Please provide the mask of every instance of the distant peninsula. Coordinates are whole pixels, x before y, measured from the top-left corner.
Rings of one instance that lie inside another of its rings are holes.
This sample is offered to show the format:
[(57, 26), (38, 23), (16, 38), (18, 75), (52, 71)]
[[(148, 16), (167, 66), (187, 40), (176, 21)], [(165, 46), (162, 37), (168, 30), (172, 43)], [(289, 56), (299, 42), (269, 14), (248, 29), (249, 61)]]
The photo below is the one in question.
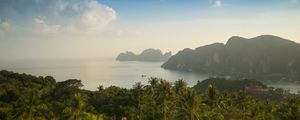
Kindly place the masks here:
[(267, 82), (291, 82), (300, 83), (300, 44), (283, 38), (271, 35), (264, 35), (248, 39), (241, 37), (236, 36), (232, 37), (228, 40), (226, 44), (220, 43), (216, 43), (204, 46), (199, 47), (195, 49), (191, 49), (187, 48), (179, 52), (163, 64), (162, 67), (168, 69), (206, 73), (217, 75), (227, 76), (235, 78), (256, 79), (264, 80)]
[(140, 54), (136, 54), (132, 52), (128, 51), (124, 53), (120, 53), (117, 57), (116, 60), (121, 61), (165, 61), (169, 59), (172, 55), (172, 53), (170, 52), (166, 52), (168, 53), (163, 54), (161, 50), (157, 49), (155, 49), (149, 48), (151, 49), (146, 49)]

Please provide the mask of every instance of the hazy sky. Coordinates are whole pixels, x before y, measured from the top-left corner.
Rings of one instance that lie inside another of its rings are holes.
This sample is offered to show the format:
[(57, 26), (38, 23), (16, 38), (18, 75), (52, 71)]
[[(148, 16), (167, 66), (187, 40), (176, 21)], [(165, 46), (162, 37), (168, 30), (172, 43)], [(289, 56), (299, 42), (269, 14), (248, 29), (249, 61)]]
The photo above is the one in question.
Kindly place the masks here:
[(300, 0), (194, 0), (0, 0), (0, 60), (22, 59), (77, 58), (114, 57), (120, 52), (127, 51), (139, 52), (146, 48), (158, 48), (164, 51), (171, 51), (175, 52), (187, 47), (192, 48), (216, 42), (225, 42), (232, 36), (241, 36), (249, 38), (264, 34), (270, 34), (300, 42)]

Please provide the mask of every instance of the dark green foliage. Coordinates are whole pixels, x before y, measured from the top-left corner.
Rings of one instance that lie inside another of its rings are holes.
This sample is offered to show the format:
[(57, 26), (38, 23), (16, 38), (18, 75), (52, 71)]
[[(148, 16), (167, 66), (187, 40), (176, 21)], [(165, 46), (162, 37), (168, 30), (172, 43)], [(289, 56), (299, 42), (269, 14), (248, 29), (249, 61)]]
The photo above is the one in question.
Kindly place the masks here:
[(209, 85), (213, 85), (215, 87), (219, 90), (223, 92), (227, 92), (242, 91), (247, 87), (253, 87), (251, 86), (260, 87), (264, 89), (267, 89), (267, 86), (266, 86), (260, 82), (253, 80), (227, 80), (223, 78), (217, 78), (219, 77), (214, 78), (212, 77), (210, 78), (209, 78), (200, 82), (194, 86), (194, 89), (198, 90), (198, 92), (202, 92), (208, 89)]
[[(140, 83), (136, 83), (131, 89), (126, 89), (115, 86), (104, 88), (100, 85), (97, 91), (91, 91), (80, 89), (83, 86), (80, 80), (72, 79), (60, 82), (56, 82), (54, 78), (49, 76), (45, 77), (36, 77), (31, 75), (21, 74), (5, 71), (0, 71), (0, 119), (26, 119), (33, 119), (46, 120), (50, 119), (85, 120), (118, 120), (125, 118), (132, 120), (213, 120), (236, 119), (241, 119), (250, 120), (255, 119), (266, 120), (275, 119), (298, 120), (300, 117), (300, 99), (298, 95), (290, 94), (284, 91), (271, 89), (267, 87), (259, 82), (252, 80), (239, 81), (227, 80), (220, 78), (210, 78), (199, 83), (193, 87), (187, 87), (187, 83), (183, 80), (177, 80), (174, 84), (158, 78), (149, 78), (149, 85), (144, 85)], [(250, 90), (253, 88), (262, 88), (266, 94), (270, 94), (269, 99), (261, 99), (263, 95)]]

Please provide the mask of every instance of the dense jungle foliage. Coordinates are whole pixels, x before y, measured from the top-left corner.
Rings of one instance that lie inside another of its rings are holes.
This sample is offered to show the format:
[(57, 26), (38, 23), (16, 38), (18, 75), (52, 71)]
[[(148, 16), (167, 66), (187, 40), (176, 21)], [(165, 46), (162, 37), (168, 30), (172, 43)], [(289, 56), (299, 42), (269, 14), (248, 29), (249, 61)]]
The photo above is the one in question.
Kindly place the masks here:
[(105, 88), (100, 85), (97, 91), (92, 91), (81, 89), (82, 85), (81, 81), (76, 79), (71, 79), (64, 81), (56, 81), (52, 76), (39, 77), (2, 70), (0, 73), (0, 119), (41, 120), (47, 119), (80, 120), (161, 120), (221, 120), (225, 119), (264, 120), (300, 120), (300, 100), (299, 95), (290, 93), (281, 89), (276, 89), (267, 87), (259, 82), (252, 80), (227, 80), (220, 78), (209, 78), (192, 87), (188, 87), (184, 80), (179, 80), (173, 83), (167, 81), (159, 78), (149, 78), (148, 84), (137, 83), (130, 89), (121, 88), (116, 86), (112, 86)]

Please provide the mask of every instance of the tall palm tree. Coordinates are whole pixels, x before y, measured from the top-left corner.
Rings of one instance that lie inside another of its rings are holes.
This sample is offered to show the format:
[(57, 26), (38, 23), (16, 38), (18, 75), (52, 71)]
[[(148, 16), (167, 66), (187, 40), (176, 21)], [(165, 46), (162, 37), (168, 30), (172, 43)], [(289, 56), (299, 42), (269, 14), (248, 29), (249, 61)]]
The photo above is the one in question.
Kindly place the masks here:
[(66, 107), (63, 111), (63, 117), (64, 115), (67, 119), (72, 120), (74, 119), (77, 120), (91, 119), (98, 118), (97, 116), (88, 112), (86, 112), (86, 110), (88, 107), (86, 104), (86, 100), (82, 94), (78, 93), (77, 93), (73, 95), (75, 96), (74, 97), (72, 103), (71, 103), (72, 105)]
[(15, 106), (12, 112), (10, 117), (13, 119), (26, 119), (30, 120), (39, 119), (50, 119), (48, 118), (56, 119), (52, 117), (54, 116), (53, 115), (51, 111), (50, 112), (47, 105), (41, 102), (41, 101), (37, 95), (33, 94), (29, 99), (22, 97), (18, 100), (16, 102), (14, 106)]
[(288, 104), (290, 112), (290, 119), (292, 119), (299, 120), (300, 118), (300, 100), (298, 99), (291, 99)]
[(199, 110), (200, 106), (200, 100), (196, 93), (191, 89), (188, 89), (183, 95), (179, 101), (179, 107), (177, 108), (179, 112), (178, 113), (178, 117), (183, 118), (181, 119), (192, 120), (199, 120), (200, 118)]
[(160, 83), (158, 87), (158, 90), (156, 98), (158, 101), (160, 105), (162, 110), (163, 120), (167, 120), (169, 111), (170, 111), (169, 104), (170, 106), (170, 100), (172, 96), (173, 92), (172, 94), (172, 85), (168, 82), (164, 80), (160, 80)]
[(145, 86), (145, 98), (144, 98), (146, 102), (145, 103), (144, 105), (146, 105), (145, 108), (147, 110), (143, 111), (149, 114), (146, 119), (157, 119), (159, 115), (159, 112), (158, 112), (160, 108), (160, 106), (158, 106), (158, 102), (156, 98), (157, 98), (158, 89), (159, 81), (161, 79), (157, 78), (152, 78), (154, 77), (150, 78), (149, 78), (148, 82), (150, 85)]
[(208, 101), (209, 105), (215, 105), (217, 97), (216, 93), (216, 89), (213, 87), (214, 86), (210, 84), (208, 87)]
[(148, 82), (150, 85), (148, 88), (148, 90), (152, 96), (153, 95), (155, 94), (155, 87), (156, 89), (159, 81), (159, 79), (155, 78), (150, 78)]
[(137, 120), (141, 120), (142, 118), (142, 112), (141, 108), (143, 93), (143, 85), (139, 82), (137, 83), (133, 86), (133, 93), (134, 99), (136, 102), (136, 114), (137, 112), (136, 117)]
[(181, 95), (186, 91), (187, 87), (187, 83), (182, 79), (179, 80), (174, 83), (175, 90), (177, 94)]

